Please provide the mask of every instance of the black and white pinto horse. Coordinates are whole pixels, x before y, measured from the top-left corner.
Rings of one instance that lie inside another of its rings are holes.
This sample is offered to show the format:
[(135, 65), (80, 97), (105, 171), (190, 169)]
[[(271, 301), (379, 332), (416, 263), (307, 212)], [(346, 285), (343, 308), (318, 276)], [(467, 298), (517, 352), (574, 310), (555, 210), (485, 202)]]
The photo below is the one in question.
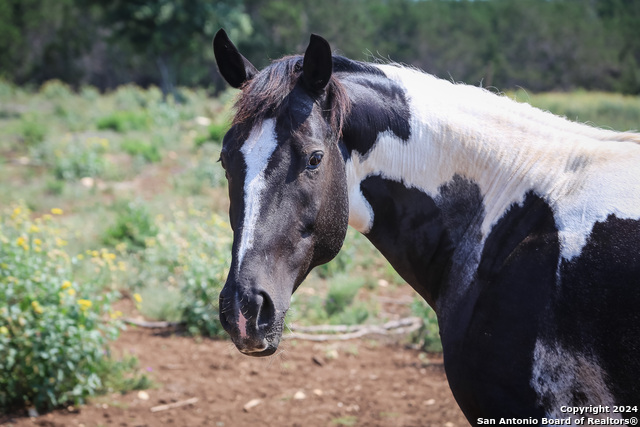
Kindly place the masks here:
[[(331, 260), (341, 248), (348, 224), (366, 235), (408, 283), (435, 309), (439, 322), (447, 377), (454, 396), (471, 424), (478, 424), (488, 417), (577, 418), (582, 416), (622, 418), (614, 406), (640, 406), (640, 134), (603, 130), (567, 120), (476, 87), (452, 83), (404, 66), (368, 64), (333, 55), (327, 41), (313, 34), (304, 56), (284, 57), (259, 72), (238, 51), (222, 29), (214, 38), (214, 50), (220, 73), (231, 86), (241, 88), (234, 123), (225, 137), (220, 158), (229, 182), (230, 220), (234, 233), (232, 265), (220, 299), (220, 320), (240, 352), (251, 356), (272, 355), (278, 347), (291, 296), (313, 267)], [(571, 415), (572, 407), (585, 408), (582, 415)], [(590, 405), (609, 408), (610, 413), (600, 413)]]

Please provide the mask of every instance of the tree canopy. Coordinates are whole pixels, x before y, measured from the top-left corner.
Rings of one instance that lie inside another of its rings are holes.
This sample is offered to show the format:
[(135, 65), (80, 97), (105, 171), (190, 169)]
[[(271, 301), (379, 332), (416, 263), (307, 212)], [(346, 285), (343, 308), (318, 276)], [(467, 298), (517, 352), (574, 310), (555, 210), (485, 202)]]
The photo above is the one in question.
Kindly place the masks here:
[(355, 59), (372, 60), (391, 60), (406, 63), (445, 78), (504, 89), (521, 86), (534, 91), (582, 88), (640, 94), (640, 2), (633, 0), (330, 0), (320, 2), (297, 0), (97, 0), (61, 0), (54, 2), (39, 0), (0, 0), (0, 76), (18, 83), (39, 83), (55, 77), (73, 85), (92, 84), (105, 89), (124, 83), (155, 84), (170, 92), (175, 85), (203, 85), (221, 88), (224, 84), (216, 75), (210, 41), (218, 28), (224, 27), (246, 56), (260, 67), (281, 55), (303, 52), (311, 32), (324, 36), (337, 52)]

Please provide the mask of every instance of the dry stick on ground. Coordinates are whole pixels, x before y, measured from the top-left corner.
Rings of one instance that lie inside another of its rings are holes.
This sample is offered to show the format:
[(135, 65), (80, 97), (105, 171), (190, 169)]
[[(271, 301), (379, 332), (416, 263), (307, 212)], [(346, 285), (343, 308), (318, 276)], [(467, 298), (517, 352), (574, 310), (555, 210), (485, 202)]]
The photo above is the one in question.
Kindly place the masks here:
[(156, 412), (163, 411), (176, 408), (183, 406), (190, 405), (194, 404), (198, 402), (198, 398), (193, 397), (189, 399), (168, 404), (163, 405), (155, 406), (151, 408), (150, 409), (151, 412)]
[[(369, 334), (388, 335), (407, 334), (415, 331), (420, 328), (422, 324), (422, 320), (417, 317), (409, 317), (388, 322), (382, 325), (328, 325), (300, 326), (292, 325), (288, 328), (294, 332), (284, 335), (284, 339), (297, 339), (315, 341), (346, 340), (360, 338)], [(178, 326), (183, 322), (153, 322), (130, 318), (127, 318), (123, 320), (127, 323), (146, 328), (164, 328)], [(326, 332), (326, 334), (318, 334), (321, 332)]]
[[(422, 319), (415, 317), (411, 317), (388, 322), (380, 326), (374, 325), (355, 325), (351, 326), (343, 325), (323, 325), (304, 327), (300, 327), (292, 325), (290, 329), (295, 332), (284, 335), (284, 339), (300, 339), (314, 341), (347, 340), (359, 338), (371, 334), (385, 335), (396, 334), (407, 334), (415, 331), (422, 326)], [(339, 334), (325, 334), (303, 333), (306, 332), (342, 332)]]
[(179, 322), (157, 321), (147, 321), (138, 319), (130, 318), (124, 318), (123, 321), (128, 324), (130, 324), (141, 327), (148, 328), (165, 328), (178, 326), (183, 324), (185, 322)]

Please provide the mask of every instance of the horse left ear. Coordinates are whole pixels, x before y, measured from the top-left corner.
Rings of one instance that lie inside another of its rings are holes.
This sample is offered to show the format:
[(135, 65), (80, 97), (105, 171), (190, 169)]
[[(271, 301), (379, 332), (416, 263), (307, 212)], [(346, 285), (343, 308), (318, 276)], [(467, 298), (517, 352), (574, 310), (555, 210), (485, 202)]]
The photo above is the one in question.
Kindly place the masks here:
[(331, 76), (333, 67), (331, 49), (329, 43), (323, 38), (312, 33), (309, 44), (305, 52), (303, 63), (303, 72), (302, 77), (304, 82), (308, 88), (314, 91), (321, 91), (325, 88), (329, 81)]
[(240, 53), (228, 37), (224, 29), (220, 29), (216, 34), (213, 41), (213, 46), (215, 58), (221, 75), (232, 87), (239, 88), (247, 81), (251, 79), (254, 75), (258, 73), (257, 69)]

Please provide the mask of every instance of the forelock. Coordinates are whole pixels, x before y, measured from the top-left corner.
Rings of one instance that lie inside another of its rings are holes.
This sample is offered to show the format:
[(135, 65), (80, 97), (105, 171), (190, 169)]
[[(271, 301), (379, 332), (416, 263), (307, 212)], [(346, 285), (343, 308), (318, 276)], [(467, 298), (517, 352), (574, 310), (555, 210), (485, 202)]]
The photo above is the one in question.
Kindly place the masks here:
[[(301, 76), (303, 59), (301, 55), (283, 57), (273, 62), (245, 84), (235, 104), (236, 113), (232, 124), (245, 129), (250, 129), (261, 124), (265, 119), (279, 116), (288, 106), (286, 102), (288, 96)], [(337, 137), (341, 135), (342, 127), (349, 109), (349, 99), (343, 86), (333, 75), (326, 89), (326, 96), (327, 104), (323, 114), (328, 121), (332, 131)]]

